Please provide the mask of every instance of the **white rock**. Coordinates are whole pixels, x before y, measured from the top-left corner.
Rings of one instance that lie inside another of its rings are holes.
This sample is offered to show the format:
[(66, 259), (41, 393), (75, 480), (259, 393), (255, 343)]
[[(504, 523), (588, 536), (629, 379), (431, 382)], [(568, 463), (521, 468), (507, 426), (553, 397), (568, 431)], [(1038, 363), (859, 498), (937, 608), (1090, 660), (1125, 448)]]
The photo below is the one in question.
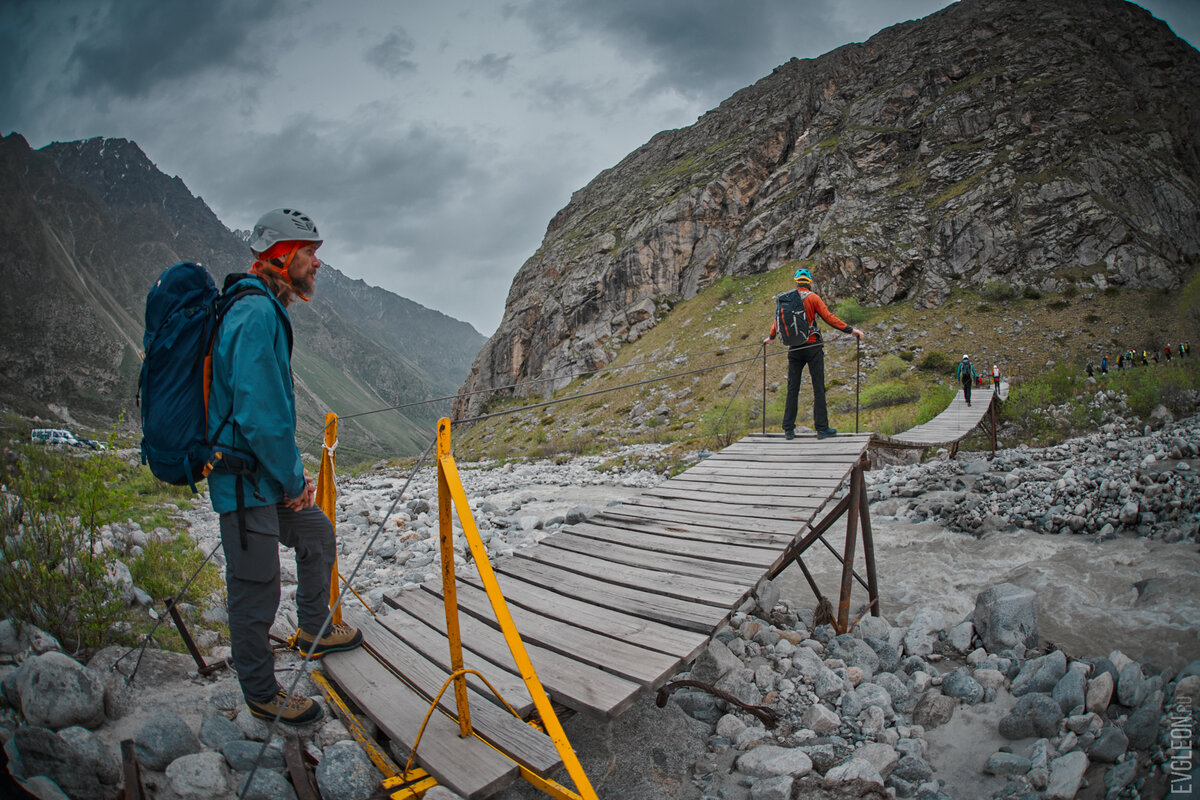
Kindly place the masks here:
[(217, 752), (208, 751), (185, 756), (177, 759), (167, 766), (166, 775), (174, 792), (185, 800), (206, 800), (224, 795), (230, 788), (230, 774), (223, 756)]
[(840, 784), (859, 780), (883, 786), (883, 779), (879, 772), (871, 762), (863, 758), (855, 757), (832, 768), (825, 774), (825, 782), (827, 786), (835, 786)]
[(1045, 795), (1046, 800), (1070, 800), (1076, 796), (1089, 763), (1087, 756), (1081, 751), (1074, 751), (1054, 759), (1050, 763), (1050, 774)]

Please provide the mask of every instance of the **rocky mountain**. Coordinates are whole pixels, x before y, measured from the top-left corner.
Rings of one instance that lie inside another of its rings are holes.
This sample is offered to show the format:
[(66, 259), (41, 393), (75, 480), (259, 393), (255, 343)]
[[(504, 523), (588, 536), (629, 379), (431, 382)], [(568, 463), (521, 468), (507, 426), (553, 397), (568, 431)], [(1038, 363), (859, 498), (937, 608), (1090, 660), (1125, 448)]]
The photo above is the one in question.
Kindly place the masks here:
[[(0, 402), (17, 412), (105, 427), (123, 410), (127, 421), (138, 421), (135, 403), (147, 290), (161, 271), (180, 259), (206, 264), (219, 285), (227, 273), (246, 270), (251, 262), (244, 236), (230, 231), (179, 178), (163, 175), (135, 143), (120, 139), (100, 139), (52, 144), (36, 151), (16, 132), (0, 140), (0, 271), (7, 287), (0, 299)], [(328, 409), (346, 415), (455, 394), (484, 338), (469, 325), (323, 266), (312, 303), (293, 307), (296, 347), (293, 360), (301, 435), (316, 435)], [(349, 452), (411, 454), (430, 439), (436, 418), (448, 412), (448, 401), (348, 420), (341, 440)]]
[[(940, 305), (955, 287), (984, 288), (990, 281), (1054, 292), (1071, 283), (1087, 286), (1178, 287), (1200, 261), (1200, 54), (1143, 9), (1122, 0), (962, 0), (926, 18), (888, 28), (869, 39), (809, 60), (793, 59), (683, 129), (662, 132), (580, 190), (550, 222), (542, 245), (514, 277), (501, 326), (477, 357), (464, 388), (472, 390), (591, 369), (608, 363), (621, 345), (642, 335), (679, 299), (687, 299), (722, 276), (756, 275), (797, 259), (808, 262), (826, 299), (854, 297), (866, 306), (908, 301), (922, 309)], [(456, 413), (470, 416), (487, 401), (484, 393), (456, 401)]]

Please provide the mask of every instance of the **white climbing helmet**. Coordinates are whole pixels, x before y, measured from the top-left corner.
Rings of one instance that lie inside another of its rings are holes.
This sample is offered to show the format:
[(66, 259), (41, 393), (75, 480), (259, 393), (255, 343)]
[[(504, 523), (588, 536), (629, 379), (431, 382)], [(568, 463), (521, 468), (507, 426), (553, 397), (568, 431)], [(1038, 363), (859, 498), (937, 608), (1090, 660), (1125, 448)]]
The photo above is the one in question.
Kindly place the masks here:
[(304, 212), (294, 209), (281, 208), (269, 211), (260, 218), (252, 230), (249, 242), (250, 249), (257, 256), (267, 251), (272, 246), (281, 241), (300, 241), (321, 243), (322, 240), (315, 224)]
[(966, 361), (969, 360), (969, 356), (966, 354), (965, 353), (962, 357), (962, 360)]

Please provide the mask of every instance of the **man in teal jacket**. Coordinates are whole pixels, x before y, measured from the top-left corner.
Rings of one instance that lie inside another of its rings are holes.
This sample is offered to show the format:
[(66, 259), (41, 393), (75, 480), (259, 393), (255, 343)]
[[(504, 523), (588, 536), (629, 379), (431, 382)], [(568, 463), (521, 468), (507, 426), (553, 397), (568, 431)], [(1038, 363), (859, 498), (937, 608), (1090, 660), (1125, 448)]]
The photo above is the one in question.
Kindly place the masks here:
[(209, 477), (211, 503), (218, 514), (226, 562), (227, 605), (233, 660), (247, 705), (254, 715), (300, 726), (321, 718), (321, 707), (308, 697), (288, 694), (276, 680), (269, 634), (280, 600), (279, 543), (294, 548), (297, 572), (298, 647), (317, 656), (360, 646), (362, 634), (350, 625), (329, 625), (321, 639), (315, 638), (328, 617), (331, 573), (336, 556), (332, 524), (314, 503), (315, 490), (305, 471), (295, 442), (296, 416), (291, 367), (292, 329), (286, 308), (296, 296), (307, 301), (315, 288), (315, 275), (321, 264), (315, 254), (322, 241), (315, 225), (304, 213), (291, 209), (276, 209), (262, 216), (252, 232), (250, 246), (256, 260), (249, 274), (227, 281), (225, 296), (250, 290), (230, 305), (214, 341), (207, 423), (217, 444), (234, 452)]

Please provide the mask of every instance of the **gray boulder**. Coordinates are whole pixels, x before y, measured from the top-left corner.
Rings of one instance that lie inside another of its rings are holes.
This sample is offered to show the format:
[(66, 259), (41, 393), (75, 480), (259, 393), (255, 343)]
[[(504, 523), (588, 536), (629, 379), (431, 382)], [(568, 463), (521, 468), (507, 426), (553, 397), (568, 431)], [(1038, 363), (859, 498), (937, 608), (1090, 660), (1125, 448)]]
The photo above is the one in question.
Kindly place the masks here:
[(856, 783), (860, 781), (877, 785), (882, 788), (883, 784), (883, 779), (879, 772), (871, 762), (862, 758), (855, 757), (832, 768), (825, 775), (825, 784), (832, 787), (844, 783)]
[(199, 735), (199, 739), (204, 746), (219, 751), (226, 742), (244, 739), (244, 734), (235, 722), (231, 720), (215, 708), (210, 707), (205, 710), (202, 720)]
[(1158, 709), (1148, 705), (1136, 711), (1128, 717), (1123, 726), (1124, 731), (1128, 738), (1130, 748), (1138, 750), (1148, 750), (1155, 745), (1162, 716)]
[(59, 731), (58, 734), (89, 766), (102, 783), (109, 786), (119, 784), (121, 777), (121, 767), (118, 759), (93, 732), (83, 727), (73, 726)]
[[(269, 770), (260, 769), (254, 773), (252, 780), (247, 789), (247, 781), (251, 781), (251, 776), (247, 775), (238, 782), (237, 790), (238, 796), (246, 800), (296, 800), (296, 793), (290, 782), (280, 773)], [(431, 794), (427, 793), (425, 797), (429, 798)]]
[(916, 615), (903, 636), (903, 644), (905, 652), (914, 655), (923, 656), (932, 653), (934, 644), (937, 640), (937, 634), (943, 630), (946, 626), (943, 614), (939, 611), (932, 609), (921, 609)]
[(368, 800), (374, 793), (383, 776), (358, 745), (351, 741), (342, 741), (329, 746), (324, 752), (324, 756), (316, 769), (316, 780), (321, 796), (327, 800)]
[(934, 728), (949, 721), (959, 703), (957, 699), (945, 696), (940, 691), (927, 691), (918, 701), (912, 713), (913, 722), (922, 726), (927, 729)]
[(731, 652), (725, 644), (717, 639), (712, 639), (697, 657), (693, 665), (692, 672), (693, 679), (712, 685), (733, 670), (742, 668), (743, 664), (739, 658)]
[(1049, 781), (1044, 797), (1048, 800), (1072, 800), (1078, 792), (1089, 763), (1087, 756), (1081, 751), (1076, 750), (1054, 759), (1050, 763), (1050, 772)]
[(957, 669), (944, 676), (941, 688), (942, 693), (949, 697), (958, 698), (970, 705), (978, 704), (984, 698), (984, 689), (980, 683), (973, 678), (968, 668), (964, 666)]
[(279, 740), (273, 740), (263, 753), (263, 743), (242, 739), (226, 741), (219, 749), (231, 768), (239, 772), (250, 772), (257, 761), (259, 769), (281, 771), (285, 769), (285, 761), (282, 745)]
[(1089, 758), (1093, 761), (1114, 764), (1128, 750), (1129, 742), (1128, 736), (1119, 727), (1109, 725), (1105, 727), (1096, 738), (1088, 752)]
[(976, 632), (980, 637), (986, 650), (990, 652), (998, 652), (1020, 645), (1027, 649), (1035, 647), (1038, 641), (1036, 595), (1033, 591), (1008, 583), (1002, 583), (978, 594), (972, 619)]
[(574, 524), (585, 521), (589, 518), (594, 516), (598, 513), (596, 509), (589, 505), (582, 504), (570, 507), (566, 512), (565, 517), (566, 524)]
[(1065, 714), (1069, 714), (1074, 708), (1086, 706), (1087, 680), (1087, 665), (1080, 662), (1074, 662), (1063, 677), (1056, 683), (1051, 693), (1052, 697), (1057, 701)]
[(134, 749), (140, 763), (146, 768), (161, 771), (178, 758), (200, 752), (201, 745), (197, 737), (179, 716), (169, 711), (159, 711), (134, 735)]
[(32, 725), (56, 730), (76, 725), (91, 729), (98, 727), (104, 722), (104, 682), (98, 674), (61, 652), (51, 651), (29, 659), (20, 668), (16, 677), (16, 687), (23, 713), (27, 721)]
[(847, 665), (857, 667), (863, 671), (864, 679), (869, 680), (879, 668), (879, 657), (873, 648), (863, 640), (856, 638), (850, 634), (843, 634), (833, 638), (829, 643), (825, 652), (826, 658), (834, 658), (843, 660)]
[(218, 752), (205, 751), (180, 757), (167, 766), (165, 772), (172, 790), (183, 800), (206, 800), (226, 794), (231, 786), (231, 776), (223, 758)]
[(786, 775), (801, 777), (812, 771), (812, 759), (800, 748), (786, 748), (773, 745), (761, 745), (748, 751), (737, 760), (737, 770), (744, 774), (760, 778), (768, 778)]
[(20, 726), (15, 732), (4, 748), (9, 760), (9, 769), (16, 778), (24, 779), (45, 776), (67, 795), (75, 800), (104, 800), (105, 792), (98, 776), (86, 759), (54, 732), (42, 727)]
[(1066, 655), (1061, 651), (1055, 651), (1040, 658), (1029, 660), (1024, 664), (1012, 683), (1011, 693), (1017, 697), (1030, 693), (1050, 693), (1067, 671)]
[(1058, 704), (1050, 695), (1041, 693), (1031, 693), (1023, 696), (1019, 699), (1011, 712), (999, 721), (998, 728), (1001, 735), (1009, 739), (1021, 739), (1033, 736), (1052, 737), (1057, 733), (1058, 723), (1064, 716)]

